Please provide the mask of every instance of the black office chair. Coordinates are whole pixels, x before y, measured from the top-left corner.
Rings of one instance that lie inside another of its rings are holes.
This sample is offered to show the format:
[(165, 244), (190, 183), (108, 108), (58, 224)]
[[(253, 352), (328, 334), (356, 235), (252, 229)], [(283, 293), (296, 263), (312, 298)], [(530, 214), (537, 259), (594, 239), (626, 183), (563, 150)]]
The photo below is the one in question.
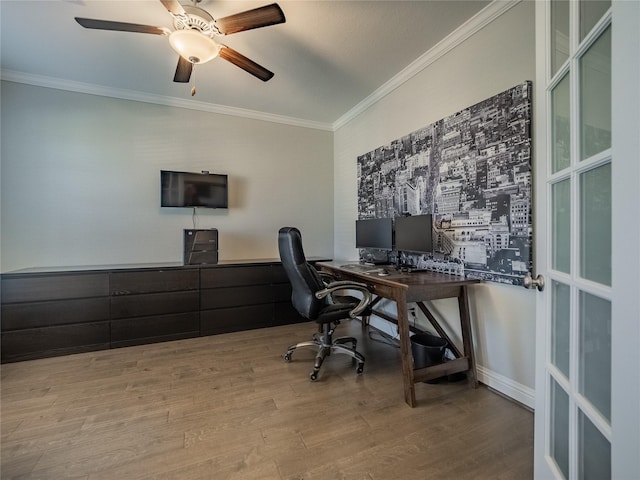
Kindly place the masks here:
[[(310, 377), (312, 381), (317, 380), (319, 371), (325, 358), (332, 353), (341, 353), (351, 356), (357, 363), (356, 373), (360, 375), (363, 371), (365, 359), (356, 349), (357, 340), (352, 337), (333, 338), (334, 328), (344, 319), (353, 318), (365, 311), (372, 297), (365, 284), (347, 281), (337, 281), (325, 284), (317, 270), (305, 260), (300, 231), (293, 227), (284, 227), (279, 230), (278, 244), (281, 261), (292, 287), (292, 304), (300, 315), (319, 324), (319, 330), (310, 341), (303, 342), (289, 346), (283, 357), (286, 361), (290, 361), (295, 350), (302, 347), (311, 347), (318, 350)], [(332, 303), (331, 296), (334, 292), (347, 289), (362, 292), (361, 300), (347, 303)], [(352, 344), (351, 349), (347, 344)]]

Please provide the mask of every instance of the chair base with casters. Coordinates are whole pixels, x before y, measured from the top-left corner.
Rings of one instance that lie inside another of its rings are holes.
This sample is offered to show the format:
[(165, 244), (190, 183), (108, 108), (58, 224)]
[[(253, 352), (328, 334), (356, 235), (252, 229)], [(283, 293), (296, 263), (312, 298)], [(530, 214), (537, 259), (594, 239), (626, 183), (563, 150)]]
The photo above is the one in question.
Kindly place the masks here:
[[(284, 360), (288, 362), (292, 359), (293, 352), (299, 348), (311, 347), (317, 350), (313, 369), (309, 376), (312, 381), (316, 381), (318, 378), (319, 371), (326, 357), (334, 353), (346, 354), (352, 357), (357, 363), (356, 373), (359, 375), (363, 373), (365, 359), (363, 355), (356, 351), (357, 339), (353, 337), (340, 337), (333, 340), (333, 335), (335, 328), (339, 322), (336, 322), (334, 325), (324, 324), (321, 332), (314, 334), (312, 340), (299, 343), (289, 346), (287, 351), (283, 356)], [(347, 346), (349, 344), (353, 345), (351, 347)]]

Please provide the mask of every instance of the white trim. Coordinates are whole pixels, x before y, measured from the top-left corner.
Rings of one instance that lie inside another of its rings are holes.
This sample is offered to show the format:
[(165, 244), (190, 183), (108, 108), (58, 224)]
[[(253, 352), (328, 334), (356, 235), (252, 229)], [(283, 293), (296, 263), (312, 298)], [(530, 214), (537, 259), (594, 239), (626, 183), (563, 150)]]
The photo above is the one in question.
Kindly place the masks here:
[(511, 0), (501, 1), (495, 0), (463, 24), (416, 60), (406, 67), (366, 98), (333, 123), (333, 130), (335, 131), (343, 126), (390, 93), (399, 87), (453, 49), (465, 41), (516, 5), (522, 0)]
[[(533, 207), (534, 221), (534, 253), (536, 273), (548, 276), (549, 288), (536, 294), (535, 376), (534, 425), (534, 478), (563, 478), (547, 453), (550, 449), (547, 427), (550, 423), (550, 411), (548, 407), (549, 391), (547, 371), (549, 355), (548, 349), (550, 334), (549, 330), (550, 306), (547, 298), (551, 289), (551, 281), (549, 269), (551, 252), (547, 247), (550, 218), (547, 200), (550, 196), (549, 178), (551, 170), (551, 147), (548, 140), (552, 134), (548, 115), (551, 110), (550, 97), (547, 93), (547, 86), (551, 83), (550, 46), (550, 2), (535, 2), (536, 74), (533, 111), (534, 124), (534, 203)], [(568, 61), (559, 69), (564, 76), (568, 71)], [(560, 77), (559, 71), (553, 79), (555, 87)]]
[(613, 1), (612, 6), (612, 117), (612, 248), (612, 391), (611, 414), (612, 436), (612, 478), (621, 479), (640, 478), (640, 384), (640, 320), (640, 252), (637, 247), (640, 236), (640, 223), (636, 220), (640, 201), (640, 164), (638, 160), (640, 149), (640, 38), (640, 2)]
[(141, 102), (168, 106), (247, 118), (313, 129), (332, 131), (331, 124), (266, 113), (252, 110), (207, 103), (197, 101), (151, 94), (130, 90), (102, 86), (98, 85), (72, 81), (8, 70), (0, 70), (0, 76), (1, 80), (55, 89)]
[(478, 381), (532, 409), (532, 411), (535, 407), (535, 390), (489, 369), (477, 364), (477, 371)]

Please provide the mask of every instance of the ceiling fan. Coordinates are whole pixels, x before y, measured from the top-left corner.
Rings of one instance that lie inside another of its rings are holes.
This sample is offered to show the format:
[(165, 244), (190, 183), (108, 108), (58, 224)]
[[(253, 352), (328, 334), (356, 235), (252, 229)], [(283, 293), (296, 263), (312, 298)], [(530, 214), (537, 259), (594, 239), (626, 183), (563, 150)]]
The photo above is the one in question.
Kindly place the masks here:
[[(167, 28), (122, 22), (75, 17), (76, 21), (84, 28), (142, 33), (168, 36), (170, 45), (180, 55), (173, 82), (189, 83), (194, 65), (208, 62), (218, 56), (265, 82), (274, 77), (272, 72), (229, 47), (216, 41), (215, 37), (221, 36), (282, 23), (286, 21), (284, 14), (277, 3), (272, 4), (217, 19), (213, 18), (208, 12), (196, 6), (201, 0), (193, 0), (193, 5), (182, 5), (176, 0), (159, 0), (173, 17), (174, 31)], [(192, 88), (192, 96), (196, 88)]]

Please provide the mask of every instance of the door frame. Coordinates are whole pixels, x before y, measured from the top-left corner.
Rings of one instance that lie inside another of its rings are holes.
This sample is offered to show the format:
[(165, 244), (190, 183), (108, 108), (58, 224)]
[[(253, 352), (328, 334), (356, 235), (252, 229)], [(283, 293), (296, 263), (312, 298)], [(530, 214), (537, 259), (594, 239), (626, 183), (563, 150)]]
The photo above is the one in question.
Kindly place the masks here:
[(640, 258), (640, 143), (640, 19), (640, 1), (627, 1), (613, 0), (612, 9), (612, 135), (612, 232), (612, 284), (613, 288), (612, 305), (612, 478), (640, 478)]

